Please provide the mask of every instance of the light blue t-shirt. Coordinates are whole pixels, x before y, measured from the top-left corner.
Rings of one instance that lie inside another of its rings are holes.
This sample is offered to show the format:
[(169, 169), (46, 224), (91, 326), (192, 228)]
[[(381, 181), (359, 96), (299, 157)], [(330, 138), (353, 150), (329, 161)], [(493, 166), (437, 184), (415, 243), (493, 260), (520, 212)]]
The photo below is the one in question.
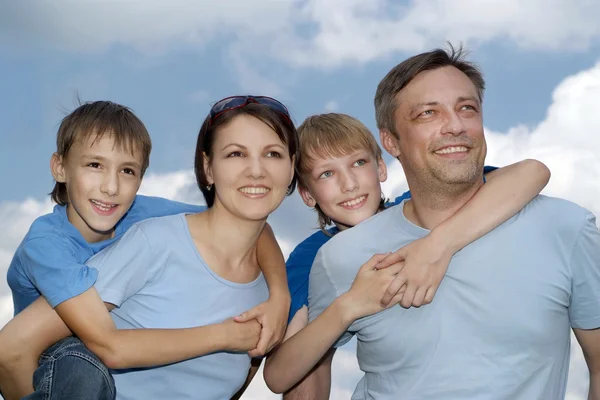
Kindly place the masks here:
[[(406, 309), (396, 306), (374, 315), (357, 320), (339, 340), (337, 346), (347, 342), (353, 334), (357, 336), (357, 355), (360, 368), (366, 373), (355, 389), (353, 399), (395, 399), (422, 400), (433, 399), (456, 400), (475, 399), (548, 400), (563, 399), (565, 395), (570, 353), (570, 328), (593, 329), (600, 327), (600, 235), (591, 212), (565, 200), (538, 196), (513, 218), (463, 249), (454, 256), (432, 303), (423, 307)], [(404, 216), (402, 204), (382, 212), (352, 229), (339, 233), (322, 247), (315, 260), (310, 277), (309, 294), (309, 321), (314, 320), (337, 297), (349, 289), (360, 266), (374, 254), (393, 251), (425, 235), (429, 232), (409, 222)]]
[(134, 224), (148, 218), (176, 214), (184, 212), (196, 213), (203, 211), (206, 207), (181, 203), (161, 198), (138, 195), (128, 211), (116, 226), (114, 239), (89, 244), (74, 226), (68, 220), (65, 206), (55, 206), (52, 213), (39, 217), (34, 221), (25, 237), (15, 252), (7, 273), (7, 280), (13, 296), (14, 314), (18, 314), (41, 295), (45, 297), (49, 304), (53, 307), (84, 292), (93, 286), (97, 276), (97, 270), (87, 267), (86, 262), (90, 257), (111, 244)]
[[(149, 219), (133, 226), (119, 241), (90, 259), (87, 263), (99, 271), (95, 287), (104, 301), (118, 306), (110, 313), (118, 329), (156, 328), (160, 329), (185, 328), (215, 324), (242, 313), (268, 299), (268, 289), (262, 273), (251, 283), (241, 284), (228, 281), (215, 274), (207, 265), (197, 250), (190, 234), (185, 214)], [(245, 381), (250, 367), (250, 358), (246, 352), (234, 353), (222, 351), (161, 367), (113, 371), (118, 400), (157, 399), (230, 399), (241, 387)]]

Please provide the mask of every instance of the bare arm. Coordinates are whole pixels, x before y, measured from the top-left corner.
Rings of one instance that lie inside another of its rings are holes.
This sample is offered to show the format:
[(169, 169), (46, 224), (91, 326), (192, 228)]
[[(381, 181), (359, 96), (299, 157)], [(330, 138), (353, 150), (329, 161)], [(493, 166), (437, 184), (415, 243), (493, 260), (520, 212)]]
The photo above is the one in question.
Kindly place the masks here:
[(600, 329), (587, 330), (577, 329), (573, 329), (576, 337), (583, 350), (584, 357), (586, 361), (590, 375), (588, 400), (600, 400)]
[(285, 333), (291, 299), (287, 284), (287, 276), (284, 258), (270, 225), (266, 224), (257, 243), (257, 260), (267, 282), (269, 290), (269, 300), (257, 306), (234, 319), (239, 322), (245, 322), (254, 319), (259, 321), (262, 327), (259, 343), (249, 354), (254, 357), (264, 355), (283, 339)]
[(273, 352), (267, 359), (264, 374), (266, 383), (271, 390), (276, 393), (283, 393), (295, 385), (307, 375), (355, 320), (364, 316), (370, 315), (383, 310), (380, 304), (380, 297), (398, 271), (394, 266), (381, 270), (375, 270), (374, 265), (383, 259), (384, 255), (376, 255), (361, 267), (349, 291), (343, 294), (335, 300), (313, 321), (279, 346)]
[(451, 258), (456, 252), (494, 229), (517, 213), (536, 196), (540, 193), (549, 181), (550, 172), (544, 164), (535, 160), (525, 160), (491, 172), (486, 177), (488, 182), (481, 187), (474, 197), (451, 217), (436, 227), (424, 238), (417, 240), (395, 252), (377, 267), (384, 268), (394, 263), (403, 261), (405, 266), (382, 299), (382, 304), (388, 305), (391, 298), (401, 292), (406, 283), (405, 291), (401, 303), (403, 307), (418, 306), (430, 303), (446, 271)]

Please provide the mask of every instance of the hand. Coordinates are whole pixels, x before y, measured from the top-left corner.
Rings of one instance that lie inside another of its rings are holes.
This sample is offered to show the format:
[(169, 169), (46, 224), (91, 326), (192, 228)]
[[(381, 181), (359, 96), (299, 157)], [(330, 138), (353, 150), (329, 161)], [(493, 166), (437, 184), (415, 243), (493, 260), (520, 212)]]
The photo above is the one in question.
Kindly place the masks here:
[(226, 350), (234, 352), (242, 352), (251, 350), (255, 348), (259, 340), (260, 334), (262, 328), (259, 322), (255, 319), (245, 322), (236, 322), (232, 317), (222, 323), (226, 339)]
[[(349, 291), (340, 296), (347, 318), (347, 322), (351, 323), (355, 320), (378, 312), (387, 308), (381, 304), (381, 298), (385, 291), (393, 280), (395, 276), (402, 268), (402, 263), (398, 263), (381, 270), (375, 268), (377, 264), (385, 259), (388, 254), (376, 254), (364, 264), (361, 266)], [(398, 302), (400, 298), (394, 298), (395, 302), (392, 305)]]
[(400, 306), (407, 308), (411, 306), (419, 307), (422, 305), (431, 303), (440, 284), (446, 272), (453, 253), (445, 246), (443, 241), (438, 241), (437, 237), (430, 235), (414, 241), (391, 254), (376, 265), (377, 269), (387, 268), (403, 261), (404, 266), (390, 285), (381, 300), (382, 306), (387, 307), (394, 298), (403, 293), (400, 300)]
[(234, 318), (238, 322), (244, 322), (252, 320), (257, 320), (262, 326), (259, 343), (248, 353), (252, 357), (256, 357), (261, 356), (267, 353), (275, 346), (281, 342), (284, 336), (287, 326), (290, 304), (289, 294), (288, 296), (271, 296), (268, 301), (264, 302), (253, 308)]

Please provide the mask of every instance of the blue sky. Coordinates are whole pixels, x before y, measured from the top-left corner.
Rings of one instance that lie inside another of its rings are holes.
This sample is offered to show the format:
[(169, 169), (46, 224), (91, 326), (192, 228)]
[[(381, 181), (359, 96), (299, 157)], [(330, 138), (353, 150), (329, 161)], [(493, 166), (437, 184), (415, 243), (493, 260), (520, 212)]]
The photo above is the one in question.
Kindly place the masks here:
[[(48, 169), (49, 156), (54, 150), (56, 129), (65, 111), (73, 109), (77, 93), (84, 100), (109, 99), (132, 107), (150, 129), (154, 145), (150, 172), (160, 173), (190, 168), (196, 132), (212, 102), (230, 94), (245, 93), (277, 95), (288, 106), (299, 123), (308, 115), (332, 109), (354, 115), (375, 131), (372, 102), (375, 86), (391, 67), (414, 52), (399, 48), (371, 58), (368, 62), (342, 62), (328, 67), (292, 65), (279, 55), (261, 54), (239, 61), (246, 53), (235, 50), (236, 42), (227, 36), (239, 34), (232, 28), (201, 42), (178, 41), (176, 35), (164, 38), (165, 44), (153, 51), (151, 43), (128, 43), (127, 37), (100, 45), (87, 37), (92, 44), (82, 46), (71, 37), (86, 34), (77, 30), (86, 28), (75, 23), (65, 37), (49, 38), (41, 32), (24, 34), (24, 30), (40, 18), (33, 2), (1, 7), (22, 22), (20, 27), (9, 26), (0, 29), (0, 74), (5, 77), (0, 84), (0, 117), (3, 121), (0, 166), (3, 172), (0, 200), (18, 201), (29, 195), (41, 200), (53, 185)], [(551, 92), (564, 77), (590, 67), (598, 60), (600, 45), (596, 39), (583, 48), (540, 49), (522, 48), (518, 42), (498, 36), (484, 43), (466, 41), (466, 45), (484, 70), (488, 86), (484, 110), (486, 127), (502, 133), (515, 124), (535, 125), (543, 119), (551, 100)], [(298, 36), (307, 37), (319, 27), (318, 22), (303, 22), (294, 28)], [(431, 37), (424, 49), (443, 44), (445, 37)], [(46, 22), (49, 30), (60, 27), (60, 13), (55, 20)], [(286, 46), (275, 50), (286, 54)], [(113, 21), (105, 20), (108, 30)]]
[[(377, 83), (392, 67), (411, 55), (443, 45), (446, 40), (464, 43), (483, 70), (487, 81), (484, 109), (489, 165), (505, 165), (528, 157), (540, 159), (550, 167), (553, 176), (544, 193), (570, 199), (600, 214), (600, 113), (597, 106), (600, 95), (600, 25), (597, 21), (600, 0), (396, 0), (254, 0), (208, 1), (110, 0), (0, 1), (0, 136), (0, 218), (6, 225), (0, 233), (0, 274), (4, 275), (13, 253), (32, 221), (52, 208), (47, 195), (53, 184), (48, 167), (61, 117), (74, 108), (77, 93), (82, 100), (111, 100), (130, 106), (147, 125), (154, 143), (151, 165), (141, 191), (192, 203), (201, 200), (190, 171), (198, 128), (213, 102), (231, 94), (249, 93), (275, 96), (287, 105), (298, 124), (308, 115), (329, 111), (345, 112), (359, 118), (375, 132), (373, 97)], [(286, 254), (315, 228), (316, 216), (294, 194), (269, 219)], [(336, 354), (332, 398), (348, 399), (360, 374), (351, 345)], [(584, 400), (588, 374), (579, 347), (574, 344), (567, 400)], [(383, 189), (388, 196), (398, 195), (407, 187), (399, 163), (386, 156), (390, 175)], [(3, 279), (0, 283), (0, 327), (12, 316), (11, 295)], [(269, 399), (263, 383), (258, 378), (245, 399)]]

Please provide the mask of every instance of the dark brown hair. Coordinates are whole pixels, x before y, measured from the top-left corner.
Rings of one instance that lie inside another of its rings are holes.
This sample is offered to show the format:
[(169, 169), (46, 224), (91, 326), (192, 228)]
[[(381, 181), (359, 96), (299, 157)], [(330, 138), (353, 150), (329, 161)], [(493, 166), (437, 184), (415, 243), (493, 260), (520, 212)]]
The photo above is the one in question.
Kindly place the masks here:
[[(203, 194), (208, 208), (213, 206), (215, 198), (215, 186), (209, 184), (204, 168), (204, 162), (205, 158), (211, 159), (213, 152), (213, 145), (215, 137), (219, 130), (229, 124), (237, 117), (241, 115), (247, 115), (258, 119), (270, 127), (275, 131), (282, 142), (288, 147), (288, 151), (290, 158), (298, 159), (298, 135), (295, 127), (290, 119), (264, 105), (256, 103), (250, 103), (245, 106), (226, 111), (214, 118), (207, 116), (200, 129), (198, 136), (195, 155), (194, 170), (198, 186)], [(292, 194), (295, 188), (297, 180), (297, 175), (295, 171), (294, 176), (288, 188), (287, 196)]]
[[(126, 149), (132, 153), (136, 150), (141, 151), (143, 156), (142, 171), (142, 176), (147, 169), (152, 145), (148, 131), (140, 119), (127, 107), (108, 101), (96, 101), (83, 103), (62, 120), (57, 133), (57, 155), (64, 161), (67, 157), (70, 149), (74, 143), (85, 143), (91, 135), (95, 135), (94, 142), (99, 141), (105, 134), (112, 135), (115, 145)], [(50, 194), (53, 201), (60, 205), (66, 205), (69, 201), (65, 183), (56, 182), (54, 188)]]
[(466, 54), (461, 45), (456, 49), (449, 42), (448, 49), (436, 49), (432, 51), (419, 54), (409, 58), (396, 66), (384, 77), (378, 85), (374, 101), (375, 107), (377, 126), (379, 130), (387, 130), (396, 135), (394, 115), (397, 107), (396, 96), (406, 85), (420, 73), (426, 71), (448, 66), (455, 67), (466, 75), (472, 82), (477, 90), (479, 99), (482, 103), (485, 86), (485, 82), (482, 74), (477, 65), (465, 60)]

